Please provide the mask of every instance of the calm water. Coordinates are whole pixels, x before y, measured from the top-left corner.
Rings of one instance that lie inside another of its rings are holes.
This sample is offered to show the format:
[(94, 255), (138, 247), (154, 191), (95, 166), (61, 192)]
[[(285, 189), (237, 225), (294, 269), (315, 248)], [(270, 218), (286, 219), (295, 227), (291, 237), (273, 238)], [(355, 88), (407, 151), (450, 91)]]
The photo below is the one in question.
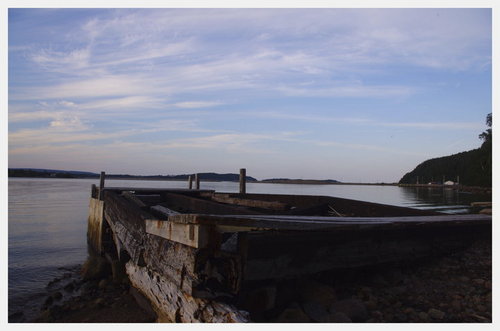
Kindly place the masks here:
[[(87, 255), (86, 244), (86, 234), (88, 207), (91, 184), (98, 184), (98, 180), (72, 179), (50, 179), (10, 178), (8, 184), (8, 291), (9, 313), (23, 312), (24, 319), (29, 318), (38, 310), (47, 292), (47, 283), (56, 278), (63, 278), (68, 271), (84, 262)], [(467, 212), (467, 206), (473, 201), (490, 201), (491, 197), (478, 195), (460, 193), (450, 190), (419, 188), (402, 188), (394, 186), (328, 185), (304, 185), (247, 183), (247, 193), (272, 193), (334, 196), (394, 205), (438, 210), (450, 213)], [(107, 180), (105, 186), (187, 188), (187, 182), (150, 181), (133, 181)], [(232, 182), (202, 183), (201, 189), (211, 189), (221, 192), (238, 192), (238, 183)]]

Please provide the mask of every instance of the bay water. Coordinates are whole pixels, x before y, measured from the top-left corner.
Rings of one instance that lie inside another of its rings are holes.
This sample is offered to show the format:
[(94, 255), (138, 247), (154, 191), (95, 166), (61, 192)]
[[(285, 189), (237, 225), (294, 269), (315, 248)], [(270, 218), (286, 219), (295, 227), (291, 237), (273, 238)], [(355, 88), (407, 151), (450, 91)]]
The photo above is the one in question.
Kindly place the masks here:
[[(25, 322), (35, 317), (48, 293), (48, 284), (55, 279), (62, 279), (70, 272), (78, 269), (87, 257), (87, 248), (86, 237), (88, 209), (91, 185), (98, 184), (98, 179), (14, 178), (9, 178), (8, 183), (8, 306), (9, 316), (16, 315), (15, 321)], [(339, 197), (407, 207), (435, 210), (448, 213), (466, 213), (471, 201), (490, 201), (491, 197), (478, 194), (468, 194), (449, 189), (423, 188), (374, 185), (323, 185), (247, 183), (247, 193), (322, 195)], [(178, 181), (114, 180), (106, 180), (106, 186), (131, 187), (187, 188), (187, 183)], [(201, 182), (201, 188), (231, 193), (238, 192), (239, 187), (237, 182)]]

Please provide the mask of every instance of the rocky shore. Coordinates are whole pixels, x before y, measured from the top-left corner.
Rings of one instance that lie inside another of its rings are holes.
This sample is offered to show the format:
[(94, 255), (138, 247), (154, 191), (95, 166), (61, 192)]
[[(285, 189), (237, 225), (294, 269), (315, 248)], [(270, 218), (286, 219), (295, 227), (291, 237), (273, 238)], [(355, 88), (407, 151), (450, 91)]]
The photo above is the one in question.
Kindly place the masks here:
[[(291, 280), (262, 284), (247, 292), (236, 305), (251, 312), (251, 321), (285, 323), (299, 322), (312, 323), (426, 323), (430, 322), (453, 323), (492, 323), (492, 259), (491, 240), (481, 240), (474, 243), (465, 250), (448, 255), (405, 264), (383, 266), (317, 275), (313, 278)], [(127, 323), (155, 322), (155, 315), (137, 292), (124, 281), (114, 282), (106, 274), (90, 279), (74, 279), (58, 291), (52, 293), (46, 300), (39, 316), (33, 322), (51, 323), (98, 322)], [(63, 292), (79, 293), (62, 303)]]

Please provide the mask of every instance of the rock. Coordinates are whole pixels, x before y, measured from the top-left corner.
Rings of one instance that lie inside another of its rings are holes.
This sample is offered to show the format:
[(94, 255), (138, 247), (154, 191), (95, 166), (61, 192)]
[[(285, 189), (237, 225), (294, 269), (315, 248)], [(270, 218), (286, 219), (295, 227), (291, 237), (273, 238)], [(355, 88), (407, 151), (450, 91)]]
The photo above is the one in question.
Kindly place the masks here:
[(75, 288), (75, 285), (72, 283), (68, 283), (70, 284), (65, 285), (63, 289), (68, 292), (72, 292)]
[(52, 296), (50, 296), (46, 298), (44, 302), (44, 306), (48, 307), (49, 306), (54, 302), (54, 300)]
[(270, 310), (275, 307), (276, 299), (276, 294), (277, 290), (275, 286), (267, 286), (265, 287), (261, 287), (254, 290), (248, 293), (246, 297), (243, 305), (246, 310), (253, 312), (262, 312)]
[(375, 320), (380, 321), (382, 320), (383, 314), (382, 312), (378, 310), (375, 310), (371, 312), (371, 315)]
[(486, 280), (480, 279), (473, 279), (472, 281), (475, 285), (482, 286), (484, 285), (485, 281)]
[(370, 300), (365, 302), (365, 307), (369, 310), (375, 310), (377, 307), (377, 301), (373, 299)]
[(287, 308), (280, 314), (276, 320), (276, 322), (281, 323), (306, 323), (311, 322), (309, 318), (301, 309), (297, 308)]
[(490, 208), (485, 208), (481, 210), (480, 209), (479, 214), (492, 215), (492, 209)]
[(104, 307), (105, 303), (105, 300), (102, 298), (98, 298), (96, 299), (91, 303), (91, 307), (100, 308)]
[(54, 321), (54, 317), (52, 311), (49, 309), (45, 309), (35, 320), (35, 322), (39, 322), (44, 323), (52, 322)]
[(58, 292), (54, 292), (51, 296), (54, 300), (60, 300), (63, 296), (61, 292), (57, 291)]
[(425, 322), (429, 320), (429, 315), (425, 312), (420, 312), (419, 314), (418, 312), (418, 317), (420, 321)]
[(453, 300), (450, 305), (452, 309), (452, 310), (459, 311), (462, 309), (462, 305), (460, 301), (458, 300)]
[(403, 313), (407, 314), (408, 315), (413, 313), (416, 311), (412, 308), (410, 307), (406, 307), (408, 308), (403, 309)]
[(54, 279), (47, 284), (47, 288), (50, 287), (56, 283), (61, 281), (61, 278), (56, 278)]
[(484, 305), (478, 304), (476, 307), (477, 310), (482, 313), (486, 312), (488, 310), (486, 306)]
[(387, 286), (388, 284), (387, 280), (379, 273), (373, 276), (372, 281), (375, 286), (382, 287)]
[(109, 282), (109, 281), (105, 279), (101, 279), (103, 280), (100, 280), (97, 287), (102, 290), (106, 288), (108, 286)]
[(307, 302), (302, 304), (303, 311), (308, 315), (311, 320), (315, 322), (319, 322), (323, 323), (328, 322), (329, 315), (330, 315), (323, 305), (319, 304), (316, 302)]
[(111, 274), (111, 269), (109, 265), (106, 260), (102, 257), (96, 256), (90, 256), (87, 260), (82, 267), (81, 271), (83, 279), (86, 280), (101, 279), (106, 277), (106, 276)]
[(492, 282), (488, 280), (489, 281), (485, 281), (484, 284), (485, 289), (490, 290), (492, 289)]
[(14, 323), (18, 322), (22, 320), (24, 316), (24, 313), (19, 311), (13, 313), (8, 316), (8, 322), (11, 323), (15, 322)]
[(341, 312), (337, 312), (327, 315), (327, 322), (334, 323), (352, 323), (352, 320), (345, 314)]
[(397, 313), (392, 317), (394, 317), (394, 321), (396, 322), (403, 323), (408, 321), (408, 316), (403, 313)]
[(336, 297), (334, 289), (331, 287), (315, 281), (309, 281), (302, 286), (299, 290), (299, 295), (303, 302), (316, 302), (326, 307), (328, 307), (334, 302)]
[(445, 313), (442, 311), (434, 308), (430, 308), (427, 313), (431, 318), (437, 320), (441, 320), (445, 317)]
[(342, 312), (346, 314), (353, 322), (363, 322), (367, 320), (369, 316), (365, 306), (364, 306), (363, 302), (357, 299), (346, 299), (344, 300), (340, 300), (333, 303), (330, 307), (330, 312)]

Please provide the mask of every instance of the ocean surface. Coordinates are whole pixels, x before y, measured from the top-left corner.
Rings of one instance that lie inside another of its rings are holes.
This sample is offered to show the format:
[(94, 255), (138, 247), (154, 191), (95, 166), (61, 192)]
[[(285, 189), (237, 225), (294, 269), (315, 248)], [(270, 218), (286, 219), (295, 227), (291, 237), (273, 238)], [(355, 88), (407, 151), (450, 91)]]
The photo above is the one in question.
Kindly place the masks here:
[[(91, 185), (98, 184), (98, 180), (79, 179), (9, 178), (8, 183), (8, 308), (9, 316), (17, 316), (11, 320), (26, 321), (33, 317), (39, 310), (50, 288), (48, 284), (56, 279), (62, 279), (84, 262), (87, 256), (86, 236), (88, 208)], [(247, 193), (297, 194), (333, 196), (407, 207), (435, 210), (448, 213), (466, 213), (471, 201), (491, 201), (489, 196), (459, 192), (449, 189), (414, 188), (391, 186), (359, 185), (315, 185), (247, 183)], [(119, 180), (107, 180), (105, 186), (176, 188), (187, 188), (187, 182), (170, 181)], [(211, 189), (220, 192), (237, 192), (239, 187), (237, 182), (201, 182), (201, 189)]]

